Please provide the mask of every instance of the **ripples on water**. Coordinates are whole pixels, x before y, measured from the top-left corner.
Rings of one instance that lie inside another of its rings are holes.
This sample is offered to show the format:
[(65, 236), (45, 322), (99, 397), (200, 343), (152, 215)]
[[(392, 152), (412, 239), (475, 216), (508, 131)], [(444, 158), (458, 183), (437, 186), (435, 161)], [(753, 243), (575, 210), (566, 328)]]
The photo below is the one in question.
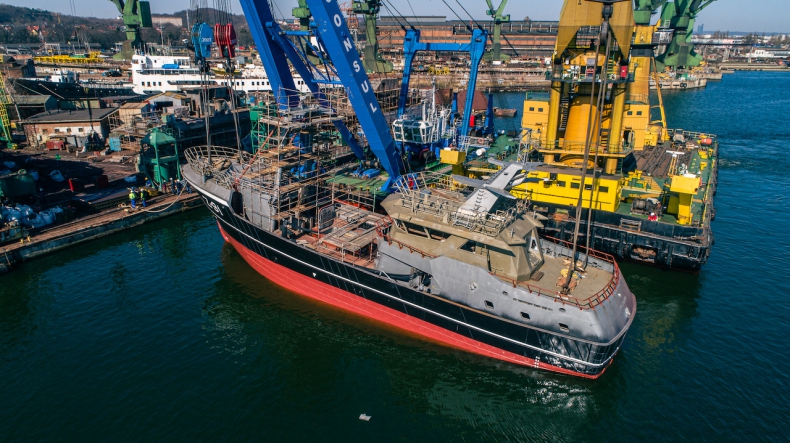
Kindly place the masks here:
[[(665, 95), (670, 126), (718, 133), (722, 139), (714, 255), (700, 275), (679, 274), (628, 264), (621, 266), (639, 303), (638, 313), (620, 354), (599, 381), (583, 380), (517, 367), (432, 344), (284, 291), (256, 274), (219, 236), (207, 211), (194, 212), (31, 262), (1, 280), (0, 297), (0, 441), (552, 441), (779, 440), (788, 415), (788, 354), (783, 344), (790, 322), (784, 273), (790, 264), (790, 231), (785, 220), (790, 193), (785, 142), (790, 134), (781, 117), (788, 106), (790, 75), (738, 73), (701, 91)], [(518, 107), (519, 95), (498, 97), (497, 107)], [(497, 120), (500, 129), (517, 129), (518, 122)], [(369, 423), (358, 420), (360, 412), (374, 416)]]

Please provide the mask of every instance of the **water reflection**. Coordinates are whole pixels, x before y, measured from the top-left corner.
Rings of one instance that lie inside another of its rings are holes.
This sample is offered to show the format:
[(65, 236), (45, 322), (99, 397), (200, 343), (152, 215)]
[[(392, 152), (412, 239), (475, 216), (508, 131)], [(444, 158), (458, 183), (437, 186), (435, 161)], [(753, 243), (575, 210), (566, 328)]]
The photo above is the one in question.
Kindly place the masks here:
[(670, 354), (683, 347), (688, 339), (693, 320), (697, 315), (698, 301), (705, 278), (704, 274), (692, 274), (668, 271), (637, 264), (626, 263), (621, 266), (629, 287), (637, 297), (637, 315), (624, 345), (625, 352), (638, 352), (639, 357), (652, 359), (658, 362), (664, 354)]
[[(594, 387), (596, 382), (520, 367), (423, 341), (386, 326), (308, 299), (274, 285), (251, 269), (231, 247), (225, 245), (222, 255), (224, 274), (204, 303), (204, 311), (209, 318), (206, 327), (222, 352), (235, 353), (248, 365), (243, 372), (256, 373), (261, 368), (278, 388), (277, 394), (287, 399), (321, 397), (321, 401), (345, 409), (355, 396), (374, 403), (384, 398), (389, 406), (396, 405), (406, 414), (426, 414), (434, 419), (449, 419), (473, 428), (483, 427), (497, 435), (534, 435), (550, 427), (553, 414), (568, 414), (579, 417), (596, 416), (599, 409)], [(607, 383), (606, 398), (621, 389), (617, 383)], [(574, 426), (555, 430), (562, 435), (570, 435)]]

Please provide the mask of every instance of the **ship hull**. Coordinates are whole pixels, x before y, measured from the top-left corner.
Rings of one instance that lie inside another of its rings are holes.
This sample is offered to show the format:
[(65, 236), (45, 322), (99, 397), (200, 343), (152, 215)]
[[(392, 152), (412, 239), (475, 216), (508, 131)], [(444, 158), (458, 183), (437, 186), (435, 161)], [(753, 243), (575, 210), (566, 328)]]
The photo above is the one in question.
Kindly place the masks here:
[(57, 98), (66, 100), (73, 99), (96, 98), (137, 95), (131, 86), (115, 85), (92, 85), (88, 86), (81, 84), (56, 82), (19, 78), (13, 80), (15, 88), (19, 94), (30, 94), (53, 95)]
[(223, 238), (234, 247), (249, 265), (262, 275), (277, 284), (299, 294), (418, 335), (429, 340), (476, 354), (524, 366), (587, 378), (597, 378), (604, 372), (617, 352), (628, 328), (610, 343), (595, 343), (571, 337), (562, 336), (489, 315), (436, 296), (401, 285), (369, 270), (358, 268), (325, 256), (253, 225), (232, 213), (228, 206), (215, 202), (212, 197), (201, 192), (206, 203), (217, 219)]

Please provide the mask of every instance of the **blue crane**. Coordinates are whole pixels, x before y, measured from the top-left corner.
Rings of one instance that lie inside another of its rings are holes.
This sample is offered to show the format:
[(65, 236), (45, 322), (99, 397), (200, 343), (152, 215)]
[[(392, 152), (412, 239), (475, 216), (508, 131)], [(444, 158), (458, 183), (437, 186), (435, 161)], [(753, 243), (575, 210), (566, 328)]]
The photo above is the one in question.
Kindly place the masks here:
[(467, 87), (466, 100), (463, 113), (459, 136), (467, 135), (469, 126), (479, 66), (485, 52), (487, 37), (487, 31), (483, 29), (474, 29), (469, 43), (430, 43), (420, 42), (420, 33), (418, 29), (411, 28), (407, 30), (404, 40), (404, 67), (397, 113), (397, 118), (401, 118), (405, 112), (413, 60), (418, 51), (466, 52), (470, 53), (470, 68), (469, 81)]
[[(345, 88), (350, 102), (371, 150), (390, 177), (383, 187), (388, 190), (401, 174), (402, 163), (396, 152), (395, 144), (350, 34), (344, 18), (336, 1), (310, 0), (306, 2), (313, 16), (312, 31), (319, 43), (318, 47), (311, 45), (309, 31), (285, 31), (278, 26), (267, 0), (241, 0), (241, 5), (279, 107), (284, 110), (298, 105), (299, 97), (292, 74), (288, 66), (289, 61), (311, 91), (320, 100), (326, 100), (320, 89), (321, 84), (342, 84)], [(333, 123), (359, 159), (365, 158), (362, 147), (351, 132), (342, 121), (337, 120)], [(305, 52), (304, 48), (309, 48), (312, 56), (325, 52), (332, 65), (332, 72), (325, 72), (328, 68), (324, 62), (320, 70), (315, 66)], [(306, 44), (295, 45), (288, 37), (301, 38)]]

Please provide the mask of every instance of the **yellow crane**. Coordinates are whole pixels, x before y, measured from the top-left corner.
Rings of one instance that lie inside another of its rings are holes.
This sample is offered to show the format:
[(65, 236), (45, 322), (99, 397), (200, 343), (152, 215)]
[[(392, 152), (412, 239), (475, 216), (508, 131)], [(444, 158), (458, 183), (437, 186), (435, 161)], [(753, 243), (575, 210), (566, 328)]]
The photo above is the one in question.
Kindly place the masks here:
[(528, 129), (541, 145), (538, 149), (546, 163), (582, 167), (585, 150), (595, 154), (596, 162), (608, 173), (615, 173), (619, 162), (634, 149), (634, 144), (638, 139), (637, 128), (630, 120), (636, 114), (627, 109), (629, 84), (633, 82), (633, 72), (629, 67), (629, 56), (634, 30), (633, 7), (630, 1), (613, 1), (605, 3), (573, 0), (565, 2), (561, 13), (551, 71), (551, 88), (547, 103), (544, 98), (526, 98), (521, 126)]

